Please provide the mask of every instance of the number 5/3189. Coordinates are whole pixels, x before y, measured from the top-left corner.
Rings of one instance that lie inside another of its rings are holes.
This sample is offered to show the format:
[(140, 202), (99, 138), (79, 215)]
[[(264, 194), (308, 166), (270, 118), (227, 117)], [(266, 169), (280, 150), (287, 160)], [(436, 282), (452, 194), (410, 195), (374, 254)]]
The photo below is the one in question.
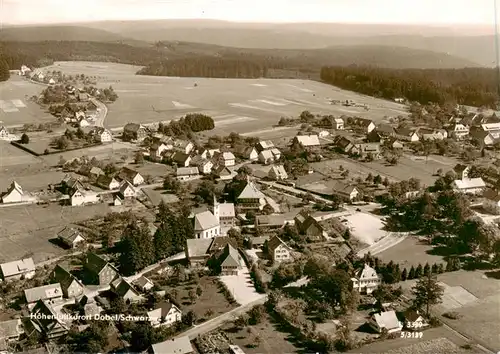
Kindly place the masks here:
[(414, 338), (419, 339), (423, 337), (423, 332), (414, 332), (402, 331), (401, 334), (401, 338)]

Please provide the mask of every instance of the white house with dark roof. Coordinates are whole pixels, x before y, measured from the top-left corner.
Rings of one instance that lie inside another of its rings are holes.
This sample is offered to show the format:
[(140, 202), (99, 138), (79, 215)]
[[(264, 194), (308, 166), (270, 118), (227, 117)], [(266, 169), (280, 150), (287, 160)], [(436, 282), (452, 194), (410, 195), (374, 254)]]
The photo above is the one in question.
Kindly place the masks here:
[(223, 152), (218, 154), (218, 162), (221, 166), (230, 167), (235, 165), (235, 157), (233, 153), (231, 152)]
[(1, 274), (4, 281), (16, 280), (25, 279), (32, 279), (35, 274), (35, 266), (34, 262), (32, 258), (26, 258), (24, 259), (18, 260), (1, 264), (0, 265)]
[(332, 191), (334, 195), (337, 195), (341, 197), (350, 201), (352, 201), (358, 197), (359, 193), (358, 189), (354, 186), (347, 183), (341, 181), (337, 181), (333, 186)]
[(127, 181), (131, 183), (132, 185), (137, 186), (143, 184), (144, 184), (145, 181), (142, 175), (138, 172), (134, 170), (127, 167), (123, 167), (119, 173), (118, 176), (119, 179)]
[(214, 157), (217, 153), (220, 153), (220, 149), (204, 149), (200, 155), (202, 159), (210, 159)]
[(201, 213), (196, 214), (194, 217), (194, 226), (195, 238), (210, 238), (220, 236), (220, 225), (219, 221), (212, 212), (207, 210)]
[(255, 147), (257, 150), (257, 152), (260, 152), (265, 150), (269, 150), (276, 147), (275, 146), (274, 143), (270, 140), (267, 140), (263, 141), (259, 141), (255, 146)]
[(344, 123), (343, 119), (339, 118), (335, 118), (333, 121), (333, 129), (338, 130), (344, 130)]
[(182, 317), (182, 313), (180, 309), (174, 304), (170, 302), (161, 302), (158, 308), (148, 312), (147, 314), (149, 321), (153, 327), (161, 327), (163, 326), (168, 327), (173, 325), (181, 321)]
[(269, 255), (273, 262), (278, 263), (284, 261), (288, 261), (292, 259), (292, 249), (283, 241), (279, 237), (275, 235), (268, 242), (268, 251)]
[(94, 204), (99, 202), (98, 194), (92, 191), (85, 190), (80, 187), (78, 187), (70, 193), (70, 205), (73, 206), (81, 206), (87, 204)]
[(129, 181), (125, 180), (120, 184), (119, 191), (119, 193), (121, 197), (125, 199), (129, 198), (133, 198), (136, 196), (137, 192), (135, 188)]
[(471, 166), (462, 164), (458, 164), (454, 166), (453, 170), (459, 179), (466, 179), (469, 177), (470, 169), (471, 171)]
[(259, 153), (258, 158), (259, 162), (263, 164), (270, 164), (274, 162), (275, 158), (271, 150), (264, 150)]
[(54, 270), (52, 275), (52, 279), (60, 284), (64, 297), (69, 298), (75, 298), (83, 295), (85, 288), (81, 281), (74, 276), (66, 269), (62, 265), (57, 265)]
[(203, 159), (197, 164), (199, 172), (202, 174), (206, 175), (211, 173), (214, 166), (214, 164), (211, 160), (207, 159)]
[(248, 177), (247, 182), (244, 188), (237, 198), (237, 206), (243, 210), (262, 210), (263, 204), (265, 204), (265, 196), (255, 185)]
[(375, 270), (366, 263), (363, 268), (358, 270), (355, 275), (351, 280), (353, 284), (353, 289), (357, 290), (359, 293), (366, 294), (371, 294), (381, 283), (381, 279)]
[(298, 135), (293, 138), (293, 142), (291, 143), (297, 143), (301, 145), (305, 148), (309, 148), (318, 147), (320, 146), (320, 141), (318, 135)]
[(453, 188), (455, 191), (467, 194), (480, 194), (484, 192), (486, 185), (484, 181), (481, 177), (476, 178), (469, 178), (458, 180), (453, 181)]
[(37, 199), (31, 195), (23, 190), (21, 186), (15, 181), (13, 181), (6, 192), (1, 196), (2, 203), (8, 203), (29, 202), (33, 202)]
[(221, 254), (218, 259), (221, 273), (219, 275), (225, 276), (234, 275), (238, 275), (243, 268), (244, 262), (242, 258), (237, 249), (232, 246), (229, 242), (224, 248), (223, 252)]
[(373, 329), (379, 333), (382, 333), (383, 330), (386, 330), (388, 334), (400, 332), (403, 327), (402, 322), (399, 321), (395, 312), (391, 310), (392, 311), (387, 311), (373, 314), (368, 322), (368, 323)]
[(102, 175), (97, 178), (96, 184), (101, 188), (108, 190), (114, 190), (119, 188), (120, 186), (120, 182), (116, 179), (114, 177), (103, 175)]
[(63, 292), (59, 283), (54, 283), (56, 284), (51, 284), (33, 288), (27, 289), (24, 290), (25, 299), (28, 305), (36, 303), (39, 300), (55, 300), (62, 299), (63, 295)]
[(80, 244), (85, 242), (85, 239), (82, 234), (81, 231), (75, 228), (71, 227), (66, 227), (60, 231), (57, 235), (58, 239), (66, 246), (70, 248), (74, 248), (78, 246)]
[(143, 297), (140, 294), (132, 285), (132, 284), (125, 279), (120, 277), (111, 283), (111, 288), (115, 293), (126, 301), (133, 302), (131, 303), (142, 301)]
[(259, 154), (258, 150), (254, 147), (246, 147), (241, 153), (241, 157), (248, 160), (253, 161), (257, 160), (259, 156)]
[(195, 179), (199, 177), (199, 169), (196, 167), (178, 167), (176, 170), (176, 178), (179, 180), (183, 181)]
[(149, 153), (150, 153), (150, 157), (152, 157), (160, 159), (162, 158), (165, 152), (170, 150), (174, 147), (173, 146), (169, 146), (163, 143), (160, 143), (162, 144), (152, 146)]
[(190, 154), (193, 149), (194, 149), (194, 145), (191, 141), (183, 140), (176, 140), (178, 141), (174, 141), (173, 146), (174, 144), (174, 149), (181, 152), (185, 154)]
[(144, 276), (140, 276), (140, 277), (135, 280), (134, 280), (132, 284), (137, 288), (144, 292), (147, 291), (151, 290), (154, 286), (154, 284), (151, 280)]

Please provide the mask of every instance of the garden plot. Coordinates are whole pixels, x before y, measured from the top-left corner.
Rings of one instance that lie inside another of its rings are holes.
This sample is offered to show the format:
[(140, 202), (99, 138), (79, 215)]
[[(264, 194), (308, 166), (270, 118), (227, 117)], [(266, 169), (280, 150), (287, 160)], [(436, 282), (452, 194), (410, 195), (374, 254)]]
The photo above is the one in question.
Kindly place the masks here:
[(373, 244), (389, 234), (383, 230), (384, 225), (381, 219), (369, 214), (363, 213), (355, 213), (344, 218), (347, 220), (347, 225), (351, 231), (351, 234), (362, 242), (369, 245)]
[(439, 283), (444, 289), (441, 305), (446, 311), (459, 308), (465, 305), (470, 304), (477, 301), (477, 297), (472, 294), (461, 286), (449, 286), (444, 283)]

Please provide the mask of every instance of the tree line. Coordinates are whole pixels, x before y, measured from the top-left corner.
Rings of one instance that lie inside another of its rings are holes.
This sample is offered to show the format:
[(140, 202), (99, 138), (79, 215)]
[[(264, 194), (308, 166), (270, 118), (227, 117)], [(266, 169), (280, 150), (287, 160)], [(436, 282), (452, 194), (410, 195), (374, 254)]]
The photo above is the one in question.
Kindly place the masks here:
[(424, 104), (431, 102), (441, 104), (452, 101), (459, 104), (480, 107), (484, 106), (495, 109), (498, 102), (496, 76), (495, 69), (481, 68), (447, 69), (385, 69), (372, 67), (356, 66), (343, 67), (337, 66), (321, 67), (320, 77), (323, 82), (345, 89), (368, 95), (392, 100), (399, 97)]

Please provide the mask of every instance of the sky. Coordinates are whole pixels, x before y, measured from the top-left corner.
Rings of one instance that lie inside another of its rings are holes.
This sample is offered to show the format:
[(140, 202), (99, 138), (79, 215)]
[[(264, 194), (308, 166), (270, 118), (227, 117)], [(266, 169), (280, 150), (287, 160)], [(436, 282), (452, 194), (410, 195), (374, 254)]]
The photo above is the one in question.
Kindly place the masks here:
[(492, 25), (495, 19), (494, 12), (494, 0), (0, 0), (0, 24), (25, 24), (81, 22), (107, 20), (160, 19), (214, 19), (241, 22), (321, 22), (344, 23), (381, 23), (414, 24), (457, 25), (479, 24), (484, 25)]

